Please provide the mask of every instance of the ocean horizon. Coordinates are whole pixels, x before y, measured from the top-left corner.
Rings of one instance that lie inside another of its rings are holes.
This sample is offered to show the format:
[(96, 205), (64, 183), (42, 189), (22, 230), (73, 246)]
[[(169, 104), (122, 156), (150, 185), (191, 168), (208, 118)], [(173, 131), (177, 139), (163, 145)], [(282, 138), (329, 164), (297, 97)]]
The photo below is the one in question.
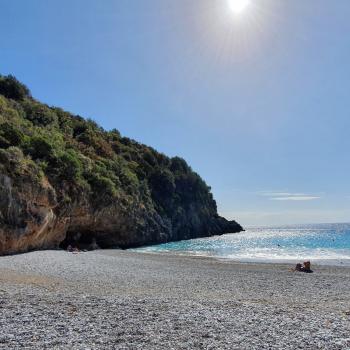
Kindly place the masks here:
[(243, 232), (223, 235), (162, 244), (139, 248), (131, 250), (138, 252), (149, 253), (175, 254), (180, 255), (209, 257), (244, 262), (289, 263), (295, 263), (309, 260), (313, 263), (324, 265), (350, 266), (350, 223), (334, 223), (330, 224), (310, 224), (294, 225), (249, 227)]

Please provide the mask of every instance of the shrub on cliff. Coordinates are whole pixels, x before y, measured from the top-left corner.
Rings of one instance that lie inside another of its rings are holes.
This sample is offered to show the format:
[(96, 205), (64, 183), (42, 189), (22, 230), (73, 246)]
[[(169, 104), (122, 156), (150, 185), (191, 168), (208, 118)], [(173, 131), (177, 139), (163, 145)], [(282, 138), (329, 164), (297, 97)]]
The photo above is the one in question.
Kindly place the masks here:
[(30, 93), (28, 88), (23, 84), (18, 81), (15, 77), (11, 75), (5, 76), (0, 75), (0, 94), (8, 98), (16, 100), (22, 100), (27, 97), (30, 97)]
[(30, 158), (25, 156), (20, 148), (12, 146), (5, 150), (0, 148), (0, 171), (4, 173), (9, 175), (16, 176), (18, 181), (22, 181), (24, 176), (30, 179), (35, 182), (41, 181), (43, 174), (40, 168)]
[(179, 157), (173, 157), (171, 160), (170, 168), (172, 172), (181, 174), (182, 173), (186, 173), (190, 172), (190, 169), (185, 160)]
[(88, 180), (94, 195), (101, 200), (111, 199), (116, 196), (117, 192), (115, 185), (112, 180), (106, 177), (104, 177), (100, 175), (91, 174)]
[(39, 136), (34, 136), (30, 138), (25, 148), (26, 153), (31, 156), (34, 160), (37, 159), (41, 159), (48, 160), (54, 157), (55, 156), (53, 147), (49, 140), (47, 138), (37, 135)]
[(57, 123), (57, 116), (55, 112), (51, 109), (45, 105), (34, 101), (28, 100), (23, 103), (23, 106), (26, 113), (26, 118), (32, 122), (35, 125), (43, 127), (47, 126), (54, 123)]
[(5, 148), (12, 146), (20, 146), (24, 141), (24, 135), (19, 129), (7, 122), (0, 124), (0, 147)]
[(57, 166), (60, 170), (60, 177), (66, 178), (70, 179), (74, 181), (79, 179), (81, 176), (83, 167), (81, 162), (77, 154), (73, 149), (70, 149), (58, 156), (57, 162)]

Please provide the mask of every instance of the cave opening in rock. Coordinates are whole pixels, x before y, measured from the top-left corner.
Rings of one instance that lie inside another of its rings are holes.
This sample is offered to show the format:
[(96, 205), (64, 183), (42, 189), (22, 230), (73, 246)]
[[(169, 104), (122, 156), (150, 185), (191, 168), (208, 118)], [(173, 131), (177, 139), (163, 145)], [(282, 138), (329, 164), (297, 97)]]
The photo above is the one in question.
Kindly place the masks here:
[(59, 247), (66, 250), (70, 245), (73, 248), (77, 248), (80, 250), (92, 250), (100, 248), (103, 248), (103, 242), (97, 239), (95, 235), (88, 232), (83, 232), (85, 233), (73, 231), (75, 232), (68, 231), (64, 240), (60, 243)]

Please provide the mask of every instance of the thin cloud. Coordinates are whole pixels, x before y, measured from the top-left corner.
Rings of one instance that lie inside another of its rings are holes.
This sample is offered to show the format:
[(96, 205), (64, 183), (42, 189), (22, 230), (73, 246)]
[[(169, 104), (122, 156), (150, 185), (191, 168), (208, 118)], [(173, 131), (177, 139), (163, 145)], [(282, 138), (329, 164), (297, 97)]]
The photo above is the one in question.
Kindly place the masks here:
[(294, 196), (277, 197), (273, 197), (269, 198), (270, 200), (281, 201), (310, 201), (319, 199), (322, 197), (316, 196), (304, 196), (306, 195), (301, 196), (297, 196), (293, 195)]
[(257, 193), (259, 194), (258, 195), (265, 197), (266, 197), (270, 200), (279, 201), (308, 201), (317, 200), (321, 198), (319, 195), (315, 195), (303, 193), (296, 193), (284, 191), (285, 192), (279, 191), (261, 191)]
[(267, 197), (289, 197), (302, 196), (306, 196), (308, 195), (304, 193), (300, 193), (282, 192), (275, 192), (271, 191), (271, 192), (264, 191), (262, 192), (258, 192), (259, 195)]

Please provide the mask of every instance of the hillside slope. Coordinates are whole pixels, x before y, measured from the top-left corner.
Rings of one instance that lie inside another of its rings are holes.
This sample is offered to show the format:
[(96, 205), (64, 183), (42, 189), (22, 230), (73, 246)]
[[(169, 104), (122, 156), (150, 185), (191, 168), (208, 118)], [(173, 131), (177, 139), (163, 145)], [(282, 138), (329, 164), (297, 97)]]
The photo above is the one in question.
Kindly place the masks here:
[(62, 247), (73, 244), (83, 247), (128, 247), (242, 231), (242, 227), (234, 221), (230, 221), (218, 216), (216, 204), (208, 186), (180, 157), (170, 158), (148, 147), (121, 135), (117, 130), (105, 131), (94, 122), (69, 113), (59, 108), (50, 107), (33, 99), (29, 90), (12, 76), (0, 76), (0, 254), (18, 253), (30, 250)]

